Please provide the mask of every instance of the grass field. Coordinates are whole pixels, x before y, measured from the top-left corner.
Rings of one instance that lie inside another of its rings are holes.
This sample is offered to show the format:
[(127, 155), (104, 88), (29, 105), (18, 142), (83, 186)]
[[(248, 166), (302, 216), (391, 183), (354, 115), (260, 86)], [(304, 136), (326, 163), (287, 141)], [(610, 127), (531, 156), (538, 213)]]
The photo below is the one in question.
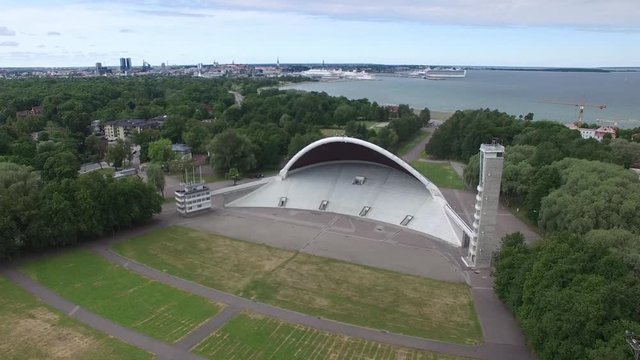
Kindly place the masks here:
[(224, 327), (213, 334), (198, 345), (193, 351), (198, 354), (211, 359), (341, 359), (359, 359), (394, 360), (398, 359), (413, 360), (447, 360), (462, 359), (457, 357), (406, 349), (312, 329), (297, 325), (285, 323), (279, 320), (251, 314), (240, 314), (227, 323)]
[(85, 359), (89, 360), (116, 359), (150, 359), (152, 355), (144, 351), (89, 328), (82, 324), (51, 309), (29, 294), (4, 278), (0, 277), (0, 334), (0, 359)]
[(108, 319), (153, 337), (170, 342), (175, 342), (206, 320), (218, 312), (219, 306), (204, 299), (132, 273), (121, 267), (114, 265), (87, 251), (81, 250), (27, 264), (23, 270), (33, 278), (65, 298)]
[(411, 164), (414, 168), (439, 187), (455, 189), (464, 189), (465, 187), (463, 182), (459, 175), (455, 172), (449, 163), (438, 163), (418, 161), (413, 161)]
[(324, 129), (320, 129), (321, 134), (325, 137), (340, 136), (344, 135), (345, 132), (344, 129), (328, 128), (322, 128)]
[(474, 311), (469, 289), (466, 285), (450, 283), (427, 279), (269, 247), (208, 234), (185, 228), (171, 227), (117, 245), (115, 250), (123, 255), (180, 277), (218, 289), (301, 312), (364, 326), (432, 339), (458, 343), (475, 344), (481, 340), (481, 331)]

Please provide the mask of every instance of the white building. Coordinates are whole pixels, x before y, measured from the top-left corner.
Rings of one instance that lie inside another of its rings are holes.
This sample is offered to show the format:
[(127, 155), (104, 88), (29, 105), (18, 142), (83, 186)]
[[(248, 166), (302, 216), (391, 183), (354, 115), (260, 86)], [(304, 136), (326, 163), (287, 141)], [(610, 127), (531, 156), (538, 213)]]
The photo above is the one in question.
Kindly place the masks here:
[(595, 129), (589, 128), (579, 128), (574, 124), (565, 124), (566, 127), (570, 129), (579, 131), (583, 139), (595, 139), (598, 141), (602, 141), (607, 134), (611, 135), (611, 139), (616, 139), (616, 127), (612, 126), (601, 126)]
[(175, 200), (178, 213), (186, 216), (190, 214), (210, 209), (212, 208), (211, 191), (204, 183), (193, 183), (189, 184), (183, 184), (183, 189), (175, 190)]

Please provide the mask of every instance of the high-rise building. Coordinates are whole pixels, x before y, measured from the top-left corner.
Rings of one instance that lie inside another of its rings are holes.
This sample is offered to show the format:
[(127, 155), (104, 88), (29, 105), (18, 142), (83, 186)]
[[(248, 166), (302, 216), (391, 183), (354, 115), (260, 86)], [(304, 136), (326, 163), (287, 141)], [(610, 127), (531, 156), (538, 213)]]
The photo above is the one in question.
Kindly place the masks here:
[(495, 142), (491, 144), (482, 144), (480, 148), (480, 159), (479, 184), (477, 187), (477, 192), (473, 227), (474, 235), (471, 239), (469, 246), (468, 254), (464, 261), (471, 267), (480, 268), (491, 267), (494, 254), (498, 249), (500, 245), (500, 240), (496, 235), (496, 218), (499, 201), (500, 190), (505, 147)]
[(102, 75), (103, 73), (103, 68), (101, 62), (97, 62), (95, 65), (95, 69), (96, 75)]
[(131, 71), (132, 67), (131, 62), (131, 58), (120, 58), (120, 71), (124, 73), (128, 73)]

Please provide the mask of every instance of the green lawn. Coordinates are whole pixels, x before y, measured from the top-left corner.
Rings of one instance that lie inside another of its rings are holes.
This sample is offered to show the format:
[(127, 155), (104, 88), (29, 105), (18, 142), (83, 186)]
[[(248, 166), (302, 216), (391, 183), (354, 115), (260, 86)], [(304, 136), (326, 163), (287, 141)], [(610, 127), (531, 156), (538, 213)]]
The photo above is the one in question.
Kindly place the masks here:
[(483, 337), (474, 311), (469, 288), (464, 284), (444, 282), (382, 270), (230, 239), (179, 227), (170, 227), (117, 245), (115, 250), (123, 255), (180, 277), (241, 296), (255, 299), (282, 307), (349, 323), (442, 341), (470, 344), (478, 343)]
[(339, 136), (343, 136), (345, 133), (344, 129), (328, 128), (322, 128), (324, 129), (320, 129), (321, 134), (325, 137)]
[(152, 355), (144, 351), (94, 330), (50, 308), (23, 290), (4, 278), (0, 277), (0, 332), (0, 359), (85, 359), (89, 360), (116, 359), (150, 359)]
[(463, 359), (457, 357), (402, 348), (326, 332), (287, 323), (271, 318), (250, 314), (240, 314), (231, 320), (221, 329), (217, 331), (198, 345), (192, 352), (210, 359), (320, 359), (363, 359), (394, 360), (398, 359), (415, 360), (448, 360)]
[(412, 137), (406, 141), (400, 144), (397, 151), (395, 152), (397, 156), (402, 156), (410, 151), (428, 136), (428, 134), (433, 130), (429, 129), (430, 130), (424, 131), (420, 130)]
[(459, 175), (455, 172), (449, 163), (437, 163), (420, 161), (416, 160), (411, 163), (413, 167), (431, 181), (438, 187), (456, 189), (464, 189), (465, 187), (463, 182)]
[(24, 271), (37, 281), (50, 288), (65, 298), (101, 316), (150, 336), (170, 342), (177, 341), (203, 322), (217, 313), (220, 307), (204, 299), (132, 273), (121, 267), (110, 263), (98, 256), (84, 250), (79, 250), (30, 263), (23, 267)]

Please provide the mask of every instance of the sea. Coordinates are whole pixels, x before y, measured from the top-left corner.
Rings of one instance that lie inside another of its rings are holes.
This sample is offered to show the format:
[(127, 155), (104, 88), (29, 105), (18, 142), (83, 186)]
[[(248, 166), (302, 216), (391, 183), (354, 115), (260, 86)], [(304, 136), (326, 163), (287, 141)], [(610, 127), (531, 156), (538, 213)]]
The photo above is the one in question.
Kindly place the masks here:
[(360, 99), (365, 98), (380, 104), (407, 104), (414, 108), (421, 109), (427, 107), (434, 111), (453, 112), (457, 110), (486, 108), (495, 109), (517, 116), (533, 112), (535, 120), (545, 119), (568, 123), (578, 121), (578, 106), (570, 104), (583, 104), (606, 105), (605, 110), (587, 106), (584, 111), (584, 122), (592, 123), (607, 121), (616, 123), (620, 128), (629, 128), (640, 127), (640, 72), (571, 72), (537, 71), (473, 70), (467, 70), (467, 77), (458, 79), (434, 80), (398, 76), (393, 74), (375, 74), (376, 80), (341, 80), (298, 83), (284, 86), (283, 88), (307, 91), (325, 92), (333, 96), (344, 96), (350, 99)]

